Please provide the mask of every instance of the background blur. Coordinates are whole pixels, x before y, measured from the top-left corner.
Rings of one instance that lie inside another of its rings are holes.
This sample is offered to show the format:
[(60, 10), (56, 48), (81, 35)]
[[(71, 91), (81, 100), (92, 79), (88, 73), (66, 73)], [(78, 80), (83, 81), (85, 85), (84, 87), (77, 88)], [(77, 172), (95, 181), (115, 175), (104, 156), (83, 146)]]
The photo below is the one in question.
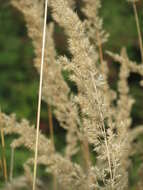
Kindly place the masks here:
[[(39, 77), (33, 65), (33, 61), (34, 53), (31, 41), (27, 35), (27, 31), (23, 17), (16, 9), (11, 6), (9, 0), (0, 0), (0, 109), (8, 114), (12, 113), (16, 113), (18, 119), (25, 117), (31, 121), (31, 123), (35, 123), (36, 119), (37, 100), (38, 84)], [(129, 57), (133, 60), (140, 62), (140, 54), (135, 21), (134, 19), (132, 6), (124, 0), (116, 1), (118, 0), (102, 0), (103, 6), (101, 10), (101, 14), (104, 20), (104, 28), (110, 35), (109, 41), (107, 43), (104, 47), (104, 49), (119, 53), (122, 46), (126, 46)], [(142, 90), (138, 83), (140, 79), (138, 75), (132, 74), (129, 79), (130, 86), (132, 95), (136, 100), (132, 114), (134, 124), (138, 124), (143, 123), (143, 104), (142, 100), (143, 96)], [(116, 79), (118, 79), (118, 72), (119, 66), (113, 63), (105, 53), (104, 57), (108, 60), (110, 69), (110, 75), (109, 79), (113, 88), (116, 88)], [(64, 36), (61, 30), (58, 27), (55, 31), (55, 35), (57, 50), (60, 54), (66, 52)], [(28, 154), (27, 152), (21, 150), (16, 153), (16, 163), (15, 176), (22, 172), (21, 164), (26, 158)], [(48, 125), (48, 114), (47, 107), (43, 102), (42, 106), (41, 125), (41, 129), (48, 131), (46, 129)], [(137, 7), (139, 14), (141, 30), (143, 23), (143, 2), (139, 1)], [(54, 117), (56, 136), (62, 139), (59, 134), (62, 129), (58, 130), (56, 121)], [(8, 166), (9, 168), (10, 153), (10, 149), (8, 149), (7, 154)], [(9, 147), (10, 137), (7, 140), (7, 147)], [(61, 140), (61, 144), (59, 145), (62, 149), (62, 143), (65, 142)], [(134, 174), (133, 175), (134, 180), (136, 180)], [(136, 158), (138, 163), (138, 158)], [(2, 179), (1, 173), (0, 175)]]

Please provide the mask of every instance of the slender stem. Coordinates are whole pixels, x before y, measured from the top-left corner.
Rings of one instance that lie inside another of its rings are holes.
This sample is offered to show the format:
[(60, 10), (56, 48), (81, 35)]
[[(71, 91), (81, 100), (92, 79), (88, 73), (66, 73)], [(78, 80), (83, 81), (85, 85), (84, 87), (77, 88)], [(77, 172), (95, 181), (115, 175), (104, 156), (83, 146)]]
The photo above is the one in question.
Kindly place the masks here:
[(2, 161), (0, 157), (0, 170), (2, 167)]
[(54, 150), (55, 148), (54, 135), (54, 131), (53, 126), (52, 115), (51, 108), (49, 105), (48, 110), (49, 125), (50, 135), (50, 136), (52, 143)]
[[(49, 104), (48, 111), (49, 125), (50, 134), (50, 138), (52, 142), (53, 148), (55, 150), (54, 133), (53, 124), (52, 118), (52, 114), (50, 105)], [(57, 190), (57, 178), (55, 172), (53, 175), (53, 189), (56, 190)]]
[(86, 137), (84, 137), (84, 138), (81, 145), (84, 158), (86, 166), (86, 170), (90, 170), (89, 169), (91, 165), (90, 155), (88, 141)]
[(36, 188), (36, 183), (37, 167), (38, 151), (39, 134), (40, 122), (41, 105), (42, 91), (43, 75), (44, 58), (45, 52), (46, 36), (46, 26), (47, 14), (47, 10), (48, 0), (45, 0), (45, 8), (44, 21), (43, 34), (42, 51), (41, 60), (40, 77), (39, 89), (38, 104), (37, 117), (37, 121), (36, 128), (37, 128), (36, 132), (36, 136), (35, 153), (34, 165), (33, 182), (33, 190), (37, 189)]
[(101, 40), (99, 36), (99, 33), (97, 29), (96, 35), (98, 46), (99, 52), (100, 62), (102, 65), (103, 61), (103, 50)]
[(136, 6), (135, 2), (133, 2), (133, 8), (136, 22), (137, 29), (139, 42), (141, 56), (142, 64), (143, 62), (143, 47), (142, 40), (141, 29), (140, 28), (139, 19)]
[(6, 183), (8, 179), (7, 170), (7, 164), (5, 154), (5, 146), (4, 133), (2, 128), (0, 129), (1, 137), (2, 151), (2, 160), (3, 172)]
[(11, 182), (13, 178), (13, 174), (14, 164), (14, 149), (15, 148), (11, 147), (11, 154), (10, 167), (10, 175), (9, 176)]

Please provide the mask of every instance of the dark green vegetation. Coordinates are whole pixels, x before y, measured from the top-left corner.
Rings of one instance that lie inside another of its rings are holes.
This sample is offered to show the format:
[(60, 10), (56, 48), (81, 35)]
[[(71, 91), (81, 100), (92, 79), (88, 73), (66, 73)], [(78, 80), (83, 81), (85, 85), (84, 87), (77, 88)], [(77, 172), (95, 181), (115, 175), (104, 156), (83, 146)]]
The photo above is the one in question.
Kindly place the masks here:
[(8, 2), (2, 3), (1, 1), (0, 8), (0, 73), (0, 95), (1, 109), (7, 113), (16, 112), (19, 118), (24, 116), (30, 118), (34, 116), (33, 114), (36, 108), (36, 104), (37, 84), (38, 84), (37, 79), (38, 79), (37, 74), (32, 64), (33, 56), (33, 51), (32, 47), (31, 42), (28, 38), (26, 32), (25, 24), (21, 15), (17, 11), (13, 9)]

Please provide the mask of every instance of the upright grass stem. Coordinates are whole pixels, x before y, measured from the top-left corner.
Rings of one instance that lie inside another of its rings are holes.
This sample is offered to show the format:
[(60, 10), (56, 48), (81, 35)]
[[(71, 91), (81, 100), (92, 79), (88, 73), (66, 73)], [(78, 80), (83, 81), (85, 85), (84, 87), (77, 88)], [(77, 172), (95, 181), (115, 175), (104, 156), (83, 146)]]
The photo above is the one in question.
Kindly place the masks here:
[[(48, 110), (48, 114), (49, 124), (50, 138), (52, 142), (53, 148), (55, 150), (54, 133), (53, 125), (52, 114), (51, 107), (49, 104)], [(53, 174), (53, 190), (57, 190), (57, 181), (56, 174)]]
[(142, 64), (143, 62), (143, 49), (142, 38), (141, 31), (140, 27), (138, 14), (135, 2), (131, 3), (133, 4), (133, 7), (135, 19), (137, 28), (139, 43), (141, 56)]
[(0, 131), (1, 135), (1, 139), (2, 151), (2, 165), (4, 178), (7, 183), (8, 178), (7, 171), (7, 165), (5, 153), (5, 142), (3, 129), (1, 127)]
[(100, 62), (102, 65), (103, 61), (103, 50), (101, 40), (99, 36), (99, 33), (97, 29), (96, 36), (97, 42), (99, 53)]
[(46, 28), (47, 12), (48, 0), (45, 0), (45, 4), (44, 21), (43, 33), (42, 50), (41, 61), (40, 76), (39, 91), (38, 104), (37, 117), (36, 132), (36, 136), (35, 153), (34, 165), (33, 182), (33, 188), (31, 189), (35, 190), (36, 188), (36, 183), (37, 167), (38, 151), (39, 134), (40, 122), (41, 105), (42, 91), (43, 75), (44, 59), (45, 52), (46, 38)]
[(13, 174), (14, 164), (14, 149), (15, 148), (11, 147), (11, 154), (10, 167), (10, 171), (9, 178), (11, 182), (13, 178)]
[(52, 115), (51, 108), (49, 105), (48, 110), (49, 125), (50, 137), (50, 139), (51, 139), (54, 150), (55, 150), (55, 146), (54, 137), (54, 133), (53, 124)]
[(81, 141), (81, 146), (82, 150), (85, 163), (85, 166), (86, 170), (90, 170), (89, 169), (91, 165), (90, 154), (89, 150), (89, 146), (88, 141), (86, 137), (85, 136), (82, 142)]

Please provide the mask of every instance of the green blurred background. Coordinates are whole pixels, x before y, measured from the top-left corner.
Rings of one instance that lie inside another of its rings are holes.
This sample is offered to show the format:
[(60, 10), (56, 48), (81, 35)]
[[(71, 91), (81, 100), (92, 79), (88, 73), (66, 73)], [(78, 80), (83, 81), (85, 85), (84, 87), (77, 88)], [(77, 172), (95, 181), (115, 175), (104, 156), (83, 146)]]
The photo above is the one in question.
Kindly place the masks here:
[[(11, 6), (9, 0), (0, 0), (0, 107), (2, 111), (8, 114), (15, 112), (18, 118), (19, 119), (25, 117), (32, 123), (35, 123), (36, 119), (37, 100), (38, 84), (39, 77), (33, 65), (34, 52), (31, 41), (27, 35), (27, 31), (23, 17), (16, 9)], [(122, 46), (126, 46), (129, 57), (133, 60), (140, 62), (140, 54), (137, 34), (135, 21), (132, 6), (124, 0), (102, 0), (103, 6), (101, 10), (101, 14), (104, 20), (104, 28), (110, 35), (109, 41), (107, 43), (104, 47), (104, 49), (119, 53)], [(134, 124), (138, 124), (143, 123), (143, 113), (142, 115), (143, 105), (142, 101), (143, 95), (142, 90), (138, 83), (140, 79), (139, 75), (132, 74), (129, 79), (129, 83), (131, 88), (131, 94), (136, 100), (132, 114)], [(110, 58), (104, 55), (109, 62), (110, 78), (110, 82), (114, 89), (117, 84), (112, 82), (118, 79), (118, 65), (111, 62)], [(28, 153), (22, 149), (16, 155), (16, 163), (15, 175), (22, 173), (21, 162), (23, 163), (27, 157)], [(54, 35), (57, 42), (57, 51), (61, 53), (66, 52), (64, 44), (64, 40), (63, 33), (57, 28)], [(47, 114), (48, 116), (47, 107), (43, 102), (42, 107), (41, 124), (45, 129), (48, 125)], [(137, 4), (137, 9), (139, 14), (141, 30), (142, 30), (143, 20), (143, 4), (141, 0)], [(137, 164), (133, 169), (133, 173), (131, 177), (132, 181), (136, 181), (136, 175), (135, 175), (138, 165), (141, 161), (138, 156), (134, 159)], [(9, 168), (10, 153), (10, 149), (8, 149), (7, 154), (8, 166)], [(7, 143), (8, 148), (11, 141), (11, 138), (8, 138)], [(56, 121), (54, 118), (54, 123), (58, 126)], [(59, 134), (59, 130), (57, 129), (57, 134)]]

